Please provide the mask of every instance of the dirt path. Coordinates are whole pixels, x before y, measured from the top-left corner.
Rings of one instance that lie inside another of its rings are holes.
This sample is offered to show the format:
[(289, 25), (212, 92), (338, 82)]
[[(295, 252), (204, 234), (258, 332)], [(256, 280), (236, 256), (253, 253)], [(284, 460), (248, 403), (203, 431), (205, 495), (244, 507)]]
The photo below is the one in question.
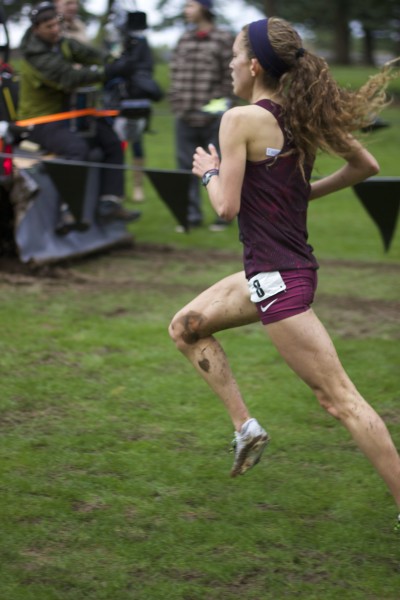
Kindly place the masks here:
[[(111, 289), (117, 285), (121, 288), (140, 290), (152, 284), (146, 279), (146, 272), (162, 271), (171, 261), (187, 262), (191, 269), (196, 264), (212, 269), (216, 262), (224, 261), (240, 265), (240, 254), (216, 250), (190, 249), (180, 249), (166, 245), (138, 244), (117, 249), (109, 253), (59, 264), (33, 267), (20, 263), (17, 259), (7, 258), (0, 258), (0, 286), (28, 286), (39, 283), (44, 286), (55, 291), (66, 284), (79, 286), (84, 293)], [(389, 339), (400, 339), (400, 301), (352, 297), (346, 289), (343, 295), (332, 295), (319, 291), (314, 307), (330, 331), (340, 336), (353, 338), (374, 337), (385, 337)], [(396, 281), (400, 281), (400, 265), (351, 261), (320, 260), (322, 268), (348, 270), (366, 270), (370, 278), (375, 272), (381, 276), (385, 273)], [(138, 273), (138, 277), (126, 274), (126, 259), (134, 258)], [(162, 286), (167, 294), (179, 289), (175, 283), (164, 282)], [(156, 286), (160, 287), (159, 279)]]

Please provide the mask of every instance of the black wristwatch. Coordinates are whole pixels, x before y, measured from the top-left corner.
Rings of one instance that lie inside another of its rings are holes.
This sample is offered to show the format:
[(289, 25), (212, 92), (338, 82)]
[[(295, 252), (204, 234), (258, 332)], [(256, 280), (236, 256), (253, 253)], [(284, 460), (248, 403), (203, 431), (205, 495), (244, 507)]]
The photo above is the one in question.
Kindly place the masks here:
[(215, 175), (219, 175), (219, 170), (217, 169), (212, 169), (205, 172), (202, 177), (201, 180), (202, 185), (206, 187), (208, 184), (211, 178)]

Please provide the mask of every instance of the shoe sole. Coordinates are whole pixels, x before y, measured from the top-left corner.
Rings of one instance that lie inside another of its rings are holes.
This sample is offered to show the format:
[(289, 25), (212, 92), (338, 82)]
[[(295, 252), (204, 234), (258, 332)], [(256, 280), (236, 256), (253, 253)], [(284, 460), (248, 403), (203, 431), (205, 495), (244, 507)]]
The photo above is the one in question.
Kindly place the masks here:
[(231, 471), (231, 477), (235, 477), (239, 475), (243, 475), (260, 461), (263, 452), (270, 440), (268, 434), (263, 434), (253, 438), (249, 444), (242, 449)]

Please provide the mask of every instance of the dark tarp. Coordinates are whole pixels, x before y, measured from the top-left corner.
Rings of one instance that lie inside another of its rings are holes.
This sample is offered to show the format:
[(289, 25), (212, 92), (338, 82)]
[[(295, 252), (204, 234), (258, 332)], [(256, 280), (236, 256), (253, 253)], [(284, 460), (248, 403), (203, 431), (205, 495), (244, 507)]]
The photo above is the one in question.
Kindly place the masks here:
[[(95, 217), (95, 209), (98, 197), (99, 171), (96, 167), (56, 165), (42, 162), (26, 170), (32, 183), (32, 188), (37, 187), (29, 198), (23, 178), (16, 176), (11, 195), (14, 206), (15, 218), (15, 240), (20, 260), (25, 263), (30, 262), (39, 264), (73, 257), (77, 257), (132, 240), (132, 235), (127, 231), (125, 222), (117, 221), (101, 226), (97, 224)], [(60, 203), (65, 201), (70, 204), (72, 212), (90, 225), (87, 231), (72, 231), (63, 236), (55, 234), (55, 228), (58, 220)], [(81, 205), (83, 210), (81, 215)]]

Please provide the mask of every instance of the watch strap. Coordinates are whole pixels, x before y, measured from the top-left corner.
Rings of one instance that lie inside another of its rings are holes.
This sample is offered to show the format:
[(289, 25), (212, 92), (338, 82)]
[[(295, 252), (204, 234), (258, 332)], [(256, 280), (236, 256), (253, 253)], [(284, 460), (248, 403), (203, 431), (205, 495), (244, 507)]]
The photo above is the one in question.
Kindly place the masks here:
[(202, 185), (206, 187), (208, 184), (211, 178), (215, 175), (219, 175), (219, 169), (214, 168), (209, 170), (204, 173), (201, 179)]

